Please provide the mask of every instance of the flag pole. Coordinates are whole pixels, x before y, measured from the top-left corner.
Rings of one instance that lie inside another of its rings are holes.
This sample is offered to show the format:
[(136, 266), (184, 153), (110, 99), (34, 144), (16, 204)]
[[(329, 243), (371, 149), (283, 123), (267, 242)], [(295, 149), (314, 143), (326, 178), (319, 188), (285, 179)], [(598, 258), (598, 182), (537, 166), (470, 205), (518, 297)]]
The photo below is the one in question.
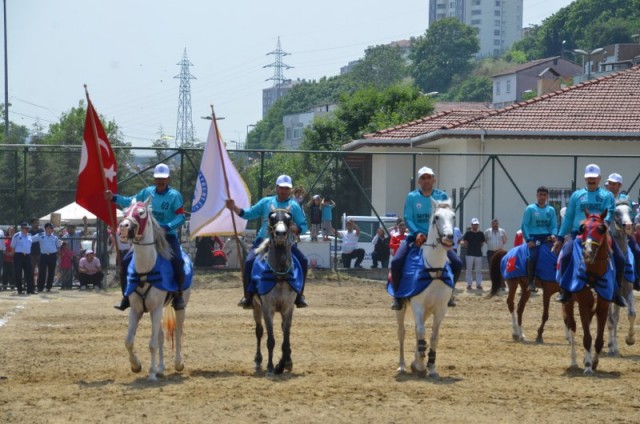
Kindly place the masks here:
[[(99, 162), (100, 172), (103, 184), (103, 191), (108, 190), (107, 180), (104, 171), (104, 166), (103, 161), (97, 128), (94, 118), (95, 109), (94, 109), (88, 93), (87, 85), (84, 83), (85, 94), (88, 102), (87, 111), (90, 118), (91, 129), (93, 133), (95, 145)], [(112, 230), (111, 232), (112, 240), (116, 250), (116, 259), (119, 255), (119, 250), (117, 241), (115, 237), (116, 230), (115, 226), (117, 223), (110, 203), (107, 208), (109, 212), (109, 217)], [(91, 109), (91, 113), (89, 113), (89, 109)]]
[[(217, 124), (215, 113), (213, 105), (210, 105), (212, 113), (212, 124), (216, 133), (218, 148), (219, 153), (221, 161), (227, 199), (230, 199), (231, 197), (228, 178), (226, 170), (226, 167), (221, 145), (222, 141)], [(244, 257), (241, 253), (241, 248), (237, 230), (234, 211), (230, 210), (233, 229), (236, 242), (237, 254), (239, 259)], [(244, 267), (241, 260), (240, 267), (241, 275), (244, 282)]]

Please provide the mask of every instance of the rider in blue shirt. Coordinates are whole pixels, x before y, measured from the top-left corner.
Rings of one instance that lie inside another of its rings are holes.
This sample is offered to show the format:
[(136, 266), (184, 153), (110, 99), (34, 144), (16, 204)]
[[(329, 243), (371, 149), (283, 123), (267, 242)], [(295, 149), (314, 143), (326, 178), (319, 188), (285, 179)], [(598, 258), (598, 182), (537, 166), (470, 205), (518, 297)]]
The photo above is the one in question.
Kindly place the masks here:
[[(565, 236), (571, 235), (571, 239), (575, 239), (581, 223), (585, 218), (584, 211), (586, 210), (591, 214), (595, 213), (599, 214), (607, 210), (606, 221), (611, 225), (615, 210), (615, 201), (612, 193), (599, 187), (601, 179), (600, 168), (595, 164), (590, 164), (585, 167), (584, 176), (587, 187), (575, 191), (571, 196), (567, 206), (566, 212), (553, 249), (557, 253), (563, 245)], [(613, 240), (612, 246), (616, 272), (616, 284), (613, 301), (621, 307), (627, 306), (619, 291), (620, 285), (624, 272), (624, 258), (620, 249)], [(573, 243), (567, 243), (563, 249), (563, 258), (567, 262), (572, 255)], [(569, 301), (571, 294), (561, 283), (561, 291), (560, 302), (565, 303)]]
[[(298, 234), (306, 233), (307, 229), (306, 218), (302, 209), (297, 201), (291, 197), (292, 181), (289, 175), (280, 175), (276, 181), (276, 195), (264, 197), (254, 205), (247, 209), (242, 209), (236, 206), (233, 199), (227, 199), (226, 206), (239, 216), (247, 220), (262, 218), (262, 223), (255, 240), (247, 256), (244, 266), (243, 282), (244, 296), (238, 305), (246, 309), (251, 309), (253, 293), (248, 291), (252, 268), (256, 258), (256, 249), (268, 235), (267, 227), (269, 214), (272, 206), (277, 209), (284, 209), (289, 207), (293, 221), (298, 228)], [(302, 268), (303, 274), (303, 285), (300, 293), (297, 297), (295, 303), (298, 308), (308, 307), (303, 294), (306, 281), (308, 265), (306, 258), (294, 243), (291, 252), (298, 260)]]
[[(113, 201), (120, 206), (127, 207), (131, 205), (132, 201), (145, 201), (151, 196), (152, 214), (158, 223), (165, 231), (165, 237), (171, 246), (173, 253), (171, 261), (175, 279), (178, 286), (178, 291), (173, 301), (174, 310), (180, 310), (185, 308), (182, 294), (185, 275), (184, 270), (184, 264), (177, 231), (185, 222), (182, 194), (169, 186), (170, 176), (170, 168), (165, 164), (158, 164), (154, 170), (154, 185), (145, 188), (135, 195), (128, 197), (111, 193), (109, 190), (105, 191), (105, 199)], [(125, 287), (121, 287), (123, 294), (123, 298), (120, 304), (113, 307), (124, 311), (130, 306), (128, 298), (124, 296)], [(131, 252), (121, 260), (121, 270), (125, 275), (132, 258)]]
[[(623, 184), (623, 177), (617, 173), (611, 173), (609, 176), (605, 185), (607, 189), (612, 193), (616, 201), (628, 202), (631, 207), (631, 202), (627, 195), (623, 192), (620, 191)], [(633, 235), (628, 236), (628, 244), (632, 251), (634, 257), (635, 267), (635, 281), (633, 281), (634, 287), (636, 290), (640, 290), (640, 283), (639, 279), (640, 275), (640, 249)], [(633, 215), (630, 219), (634, 220)]]
[(539, 255), (539, 247), (543, 243), (550, 237), (555, 241), (555, 235), (557, 232), (557, 216), (554, 208), (547, 203), (548, 199), (548, 187), (542, 186), (537, 189), (536, 197), (538, 202), (528, 205), (525, 209), (521, 226), (524, 241), (526, 242), (529, 249), (529, 258), (527, 264), (527, 271), (530, 291), (537, 292), (535, 281), (535, 271)]
[[(444, 201), (449, 199), (447, 193), (434, 187), (436, 180), (434, 171), (430, 168), (425, 166), (419, 169), (418, 174), (418, 182), (419, 188), (409, 193), (406, 198), (403, 216), (410, 235), (401, 243), (392, 260), (391, 265), (391, 277), (394, 289), (397, 290), (402, 276), (402, 272), (410, 244), (414, 242), (418, 234), (428, 235), (431, 218), (431, 213), (432, 199), (438, 201)], [(462, 263), (453, 249), (448, 251), (448, 257), (454, 278), (454, 283), (456, 282), (462, 267)], [(395, 298), (391, 308), (394, 310), (402, 310), (402, 305), (399, 298)]]

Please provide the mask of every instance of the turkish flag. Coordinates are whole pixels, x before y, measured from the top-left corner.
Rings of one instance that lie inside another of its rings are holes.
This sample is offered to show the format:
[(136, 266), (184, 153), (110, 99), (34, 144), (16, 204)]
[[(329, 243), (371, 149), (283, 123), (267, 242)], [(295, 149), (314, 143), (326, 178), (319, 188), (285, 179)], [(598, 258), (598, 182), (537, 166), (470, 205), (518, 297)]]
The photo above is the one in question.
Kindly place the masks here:
[(86, 117), (80, 164), (78, 174), (78, 179), (76, 195), (76, 202), (94, 214), (112, 228), (117, 227), (115, 203), (108, 201), (104, 198), (104, 191), (108, 189), (113, 193), (117, 193), (117, 168), (116, 159), (106, 134), (91, 101), (89, 99)]
[(506, 267), (506, 273), (514, 272), (516, 269), (516, 257), (514, 256), (507, 260)]

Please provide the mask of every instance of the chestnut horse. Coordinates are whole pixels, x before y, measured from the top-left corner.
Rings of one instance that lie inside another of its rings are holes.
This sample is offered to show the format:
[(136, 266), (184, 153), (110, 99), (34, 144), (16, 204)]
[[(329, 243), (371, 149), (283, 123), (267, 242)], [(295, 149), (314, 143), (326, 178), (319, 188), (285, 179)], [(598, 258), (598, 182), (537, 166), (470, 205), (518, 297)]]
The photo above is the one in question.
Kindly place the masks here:
[[(585, 209), (586, 219), (582, 221), (576, 239), (572, 241), (574, 250), (572, 259), (575, 272), (572, 273), (573, 282), (576, 289), (567, 303), (563, 305), (564, 320), (569, 332), (569, 341), (571, 352), (571, 367), (577, 367), (576, 352), (576, 321), (574, 315), (574, 302), (578, 303), (583, 332), (583, 345), (585, 353), (584, 362), (584, 374), (593, 374), (599, 364), (599, 357), (604, 344), (604, 331), (607, 324), (608, 312), (613, 290), (611, 285), (615, 285), (613, 267), (611, 261), (611, 240), (608, 227), (605, 221), (607, 210), (600, 214), (591, 214)], [(597, 325), (595, 344), (591, 335), (590, 324), (595, 314)]]
[[(559, 291), (559, 285), (555, 279), (555, 270), (557, 257), (551, 250), (553, 241), (551, 239), (538, 248), (542, 250), (539, 254), (539, 259), (537, 265), (535, 280), (537, 286), (542, 288), (543, 311), (540, 326), (538, 327), (536, 341), (538, 343), (544, 343), (543, 335), (545, 325), (549, 318), (549, 309), (552, 295)], [(526, 263), (521, 263), (519, 276), (506, 279), (508, 293), (506, 301), (512, 323), (512, 338), (516, 341), (524, 341), (525, 337), (522, 325), (524, 309), (531, 295), (528, 282)], [(507, 265), (503, 259), (507, 254), (507, 250), (498, 250), (493, 256), (489, 265), (491, 284), (491, 289), (489, 297), (495, 296), (505, 281), (505, 277)], [(513, 248), (508, 252), (514, 256), (507, 259), (516, 259), (516, 249), (528, 249), (525, 244)], [(516, 291), (520, 286), (520, 297), (516, 310), (515, 301)], [(542, 272), (542, 267), (549, 267), (549, 272)], [(541, 278), (546, 274), (550, 273), (554, 277)]]

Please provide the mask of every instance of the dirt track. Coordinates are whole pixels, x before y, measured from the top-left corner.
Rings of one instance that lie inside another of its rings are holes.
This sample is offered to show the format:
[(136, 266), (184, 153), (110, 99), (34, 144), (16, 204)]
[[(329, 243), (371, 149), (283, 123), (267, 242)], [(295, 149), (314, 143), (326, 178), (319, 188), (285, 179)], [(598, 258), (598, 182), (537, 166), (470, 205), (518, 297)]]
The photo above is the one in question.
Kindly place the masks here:
[[(544, 345), (513, 342), (504, 295), (489, 300), (477, 292), (460, 292), (457, 307), (450, 309), (442, 327), (437, 362), (440, 379), (425, 379), (410, 375), (396, 375), (398, 356), (395, 319), (382, 283), (329, 276), (309, 283), (306, 293), (310, 308), (295, 312), (292, 339), (294, 372), (273, 379), (251, 372), (255, 343), (251, 313), (234, 306), (242, 293), (237, 273), (203, 277), (195, 288), (187, 312), (184, 372), (177, 374), (172, 367), (172, 352), (167, 352), (167, 375), (155, 383), (147, 382), (149, 320), (146, 316), (138, 332), (137, 349), (143, 363), (142, 374), (131, 374), (124, 343), (128, 316), (111, 308), (120, 297), (114, 289), (106, 293), (69, 291), (23, 297), (0, 291), (0, 317), (7, 321), (0, 328), (0, 423), (122, 422), (131, 423), (194, 422), (276, 422), (283, 423), (324, 422), (442, 422), (453, 423), (638, 422), (640, 415), (640, 346), (621, 345), (622, 358), (603, 357), (595, 376), (584, 377), (581, 370), (568, 369), (569, 355), (562, 328), (559, 305), (553, 302)], [(534, 296), (525, 313), (525, 334), (533, 341), (541, 312), (540, 296)], [(414, 345), (413, 317), (407, 317), (407, 362), (411, 362)], [(626, 317), (621, 322), (621, 334), (627, 331)]]

